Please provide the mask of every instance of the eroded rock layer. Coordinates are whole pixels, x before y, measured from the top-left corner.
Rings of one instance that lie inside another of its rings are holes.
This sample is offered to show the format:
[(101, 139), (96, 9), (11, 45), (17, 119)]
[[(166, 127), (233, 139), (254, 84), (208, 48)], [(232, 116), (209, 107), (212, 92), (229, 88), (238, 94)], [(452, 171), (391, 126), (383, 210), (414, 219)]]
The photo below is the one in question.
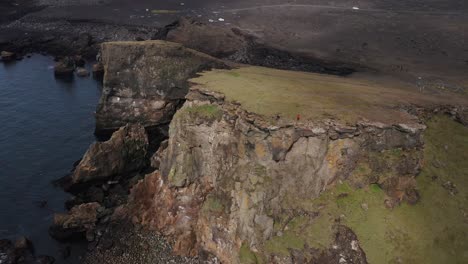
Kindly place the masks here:
[(148, 128), (169, 122), (177, 107), (188, 91), (188, 79), (195, 76), (197, 72), (213, 68), (226, 68), (224, 63), (212, 57), (186, 48), (181, 45), (169, 42), (157, 41), (144, 41), (142, 42), (112, 42), (102, 44), (102, 61), (105, 69), (103, 93), (96, 114), (96, 133), (101, 133), (115, 130), (129, 123), (138, 123)]
[[(371, 190), (375, 188), (382, 193), (381, 205), (389, 210), (402, 204), (416, 204), (420, 198), (415, 177), (420, 173), (423, 161), (423, 132), (427, 127), (417, 122), (402, 124), (361, 122), (353, 126), (346, 127), (335, 123), (314, 123), (291, 122), (282, 126), (273, 126), (261, 116), (246, 112), (239, 104), (226, 102), (223, 94), (193, 88), (188, 95), (186, 103), (176, 114), (170, 125), (170, 135), (168, 145), (162, 155), (160, 171), (155, 171), (134, 187), (127, 210), (133, 221), (162, 232), (175, 239), (174, 248), (177, 254), (193, 255), (201, 251), (207, 251), (216, 255), (224, 263), (258, 263), (266, 262), (291, 263), (295, 257), (305, 260), (296, 263), (336, 258), (336, 252), (356, 259), (353, 263), (367, 263), (365, 253), (359, 253), (360, 247), (357, 239), (350, 239), (352, 249), (347, 253), (345, 244), (340, 250), (333, 246), (333, 235), (338, 239), (344, 231), (338, 224), (347, 216), (335, 215), (320, 227), (314, 227), (313, 222), (327, 214), (317, 202), (322, 193), (339, 188), (349, 188), (339, 193), (340, 197), (329, 200), (344, 199), (355, 190)], [(293, 223), (309, 234), (296, 234), (294, 238), (287, 231)], [(359, 210), (367, 210), (368, 205), (364, 201)], [(312, 228), (326, 228), (321, 231)]]
[[(151, 169), (157, 169), (148, 174), (132, 188), (128, 202), (114, 211), (113, 220), (123, 218), (165, 235), (172, 241), (174, 253), (189, 256), (211, 253), (223, 263), (453, 263), (466, 261), (468, 213), (466, 191), (459, 187), (468, 185), (468, 145), (465, 119), (468, 100), (463, 94), (423, 92), (390, 80), (369, 80), (357, 77), (345, 78), (251, 67), (203, 72), (198, 78), (187, 80), (208, 62), (213, 67), (224, 67), (223, 63), (173, 44), (164, 42), (110, 44), (103, 53), (107, 84), (98, 115), (98, 123), (109, 128), (126, 122), (139, 123), (148, 128), (170, 121), (169, 138), (150, 159)], [(180, 109), (152, 108), (147, 106), (162, 101), (166, 104), (184, 102)], [(110, 55), (124, 52), (129, 46), (134, 50), (128, 59)], [(196, 57), (194, 65), (180, 56), (180, 51)], [(161, 60), (169, 62), (156, 67)], [(149, 68), (136, 67), (141, 63)]]

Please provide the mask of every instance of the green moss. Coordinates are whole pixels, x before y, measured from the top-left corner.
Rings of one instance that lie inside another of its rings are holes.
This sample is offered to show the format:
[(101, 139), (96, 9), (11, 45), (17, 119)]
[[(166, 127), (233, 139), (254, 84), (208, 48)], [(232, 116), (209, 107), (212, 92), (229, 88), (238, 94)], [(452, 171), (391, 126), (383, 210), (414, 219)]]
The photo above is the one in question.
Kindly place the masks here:
[(379, 185), (377, 184), (371, 184), (369, 187), (370, 190), (375, 193), (378, 193), (383, 191)]
[(169, 173), (168, 178), (169, 181), (173, 186), (180, 187), (184, 186), (186, 182), (187, 178), (183, 173), (179, 173), (175, 167), (172, 167)]
[(286, 232), (281, 236), (276, 236), (267, 241), (265, 245), (265, 250), (267, 254), (275, 254), (281, 256), (289, 256), (289, 249), (296, 249), (300, 250), (304, 248), (305, 242), (301, 236), (296, 234), (292, 232)]
[[(435, 117), (428, 124), (428, 128), (425, 134), (424, 165), (421, 173), (417, 178), (417, 184), (421, 199), (416, 205), (403, 204), (392, 209), (386, 209), (384, 202), (386, 198), (385, 193), (378, 185), (373, 184), (365, 188), (357, 189), (344, 182), (325, 192), (315, 200), (304, 201), (297, 197), (288, 201), (283, 206), (293, 206), (306, 211), (319, 212), (319, 216), (311, 220), (299, 219), (291, 225), (291, 230), (285, 231), (284, 237), (273, 237), (265, 246), (267, 252), (273, 252), (283, 255), (288, 255), (287, 247), (301, 249), (304, 243), (314, 242), (316, 247), (323, 247), (330, 243), (332, 229), (336, 219), (340, 219), (340, 223), (348, 226), (356, 233), (370, 263), (468, 263), (468, 133), (468, 129), (446, 117)], [(442, 186), (449, 181), (458, 188), (455, 195)], [(383, 155), (401, 155), (397, 151)], [(365, 210), (362, 204), (366, 204)]]
[[(264, 116), (269, 120), (275, 120), (278, 115), (283, 119), (294, 121), (299, 113), (302, 120), (310, 120), (317, 121), (324, 118), (332, 118), (353, 124), (362, 117), (371, 120), (387, 123), (404, 123), (410, 120), (393, 107), (394, 105), (420, 102), (424, 103), (432, 100), (439, 102), (446, 100), (446, 97), (433, 97), (414, 92), (411, 87), (399, 82), (392, 82), (388, 79), (377, 82), (355, 76), (345, 78), (333, 76), (249, 66), (230, 70), (213, 70), (204, 72), (198, 77), (190, 80), (191, 83), (197, 84), (206, 89), (223, 93), (228, 101), (235, 101), (241, 103), (242, 107), (248, 111), (257, 113)], [(451, 98), (447, 102), (462, 99), (458, 98)]]
[(197, 119), (210, 122), (217, 120), (219, 120), (222, 118), (223, 114), (222, 110), (216, 105), (208, 104), (204, 104), (206, 105), (201, 105), (189, 107), (185, 108), (178, 112), (179, 116), (184, 116), (188, 117), (192, 119)]
[(227, 74), (234, 77), (240, 77), (241, 76), (240, 73), (232, 71), (230, 71), (225, 74)]
[(225, 209), (225, 207), (222, 202), (217, 198), (212, 196), (208, 196), (203, 205), (202, 209), (206, 212), (223, 213)]
[(249, 245), (243, 244), (242, 245), (239, 252), (239, 260), (241, 264), (255, 264), (259, 263), (257, 259), (257, 257), (254, 252), (252, 252), (248, 246)]

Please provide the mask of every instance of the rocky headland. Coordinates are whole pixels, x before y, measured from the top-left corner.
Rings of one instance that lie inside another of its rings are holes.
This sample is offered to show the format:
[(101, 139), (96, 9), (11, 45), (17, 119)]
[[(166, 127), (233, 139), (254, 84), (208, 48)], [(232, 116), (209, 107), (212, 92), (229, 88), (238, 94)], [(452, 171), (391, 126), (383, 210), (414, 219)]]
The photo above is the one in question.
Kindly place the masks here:
[[(67, 212), (55, 215), (49, 234), (60, 241), (88, 240), (88, 252), (83, 263), (456, 263), (467, 263), (468, 198), (466, 189), (468, 165), (468, 99), (466, 92), (464, 36), (458, 35), (467, 27), (462, 1), (451, 0), (451, 5), (419, 10), (413, 1), (395, 6), (384, 1), (364, 1), (360, 10), (345, 3), (332, 7), (309, 1), (287, 5), (258, 0), (216, 4), (210, 10), (201, 3), (152, 8), (147, 0), (135, 1), (131, 9), (122, 1), (25, 1), (17, 5), (0, 4), (5, 15), (0, 19), (0, 48), (2, 61), (9, 62), (33, 52), (42, 52), (57, 57), (56, 77), (91, 74), (83, 67), (84, 60), (98, 62), (92, 67), (93, 75), (103, 79), (102, 96), (96, 111), (96, 134), (102, 140), (91, 145), (69, 175), (57, 182), (74, 196), (66, 204)], [(35, 256), (30, 247), (2, 239), (0, 260), (9, 263), (52, 263), (53, 259)]]
[(68, 204), (69, 213), (56, 216), (51, 234), (61, 239), (78, 235), (90, 241), (90, 250), (85, 263), (150, 263), (156, 259), (184, 263), (450, 263), (465, 261), (467, 220), (466, 195), (468, 100), (465, 93), (423, 91), (407, 83), (384, 77), (371, 79), (356, 75), (344, 77), (250, 66), (222, 61), (177, 44), (162, 41), (108, 42), (102, 45), (102, 62), (105, 70), (103, 94), (97, 110), (97, 131), (116, 131), (109, 140), (93, 144), (64, 183), (67, 189), (76, 195)]

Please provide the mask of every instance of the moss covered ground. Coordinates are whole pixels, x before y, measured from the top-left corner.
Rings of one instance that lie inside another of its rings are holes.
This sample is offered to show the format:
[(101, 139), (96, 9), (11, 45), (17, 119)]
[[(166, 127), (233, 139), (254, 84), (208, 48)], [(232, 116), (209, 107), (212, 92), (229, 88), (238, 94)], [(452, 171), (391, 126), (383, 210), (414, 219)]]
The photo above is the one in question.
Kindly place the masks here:
[(222, 117), (223, 113), (221, 109), (216, 105), (208, 104), (204, 104), (206, 105), (200, 105), (188, 107), (182, 109), (175, 114), (179, 117), (181, 117), (185, 116), (191, 119), (197, 119), (211, 122), (215, 120), (219, 120)]
[(190, 80), (194, 84), (206, 89), (224, 93), (228, 100), (240, 102), (246, 110), (270, 117), (279, 117), (290, 120), (295, 120), (299, 114), (302, 119), (308, 119), (316, 121), (322, 118), (332, 118), (339, 119), (348, 123), (354, 123), (361, 117), (374, 121), (394, 123), (403, 123), (409, 120), (409, 115), (395, 109), (395, 106), (408, 103), (423, 105), (438, 103), (453, 103), (457, 101), (467, 103), (466, 97), (443, 95), (431, 96), (417, 92), (414, 88), (395, 81), (370, 81), (364, 78), (342, 77), (309, 73), (278, 70), (267, 68), (250, 66), (231, 70), (214, 70), (202, 73), (201, 76)]
[(377, 185), (371, 185), (357, 190), (346, 182), (340, 183), (324, 193), (317, 199), (308, 201), (299, 199), (284, 201), (283, 207), (298, 211), (315, 213), (311, 215), (304, 215), (291, 218), (286, 215), (276, 219), (275, 230), (281, 234), (273, 237), (265, 244), (265, 254), (286, 255), (290, 254), (288, 248), (303, 249), (306, 244), (312, 247), (325, 249), (333, 244), (334, 225), (338, 222), (349, 227), (355, 232), (370, 263), (468, 263), (468, 129), (444, 116), (437, 116), (428, 122), (428, 128), (425, 134), (424, 165), (421, 173), (417, 178), (417, 187), (421, 197), (417, 204), (411, 205), (404, 203), (392, 209), (387, 208), (384, 203), (386, 196), (383, 190)]

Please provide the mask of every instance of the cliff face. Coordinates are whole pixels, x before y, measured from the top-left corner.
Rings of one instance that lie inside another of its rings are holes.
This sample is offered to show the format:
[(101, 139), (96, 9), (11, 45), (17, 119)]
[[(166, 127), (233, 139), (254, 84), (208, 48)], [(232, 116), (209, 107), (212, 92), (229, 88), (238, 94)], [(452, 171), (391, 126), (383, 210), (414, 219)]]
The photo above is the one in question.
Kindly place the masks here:
[(138, 123), (146, 127), (153, 127), (169, 122), (177, 107), (188, 91), (188, 79), (195, 76), (197, 72), (213, 68), (227, 68), (224, 63), (210, 56), (185, 48), (181, 45), (169, 42), (155, 41), (145, 41), (141, 42), (111, 42), (102, 44), (101, 51), (101, 59), (105, 69), (103, 93), (97, 109), (96, 118), (96, 133), (116, 130), (128, 123)]
[[(192, 86), (184, 104), (171, 121), (167, 146), (155, 158), (160, 164), (159, 170), (148, 175), (132, 189), (130, 200), (124, 212), (135, 222), (173, 238), (175, 253), (192, 256), (203, 250), (212, 253), (225, 263), (373, 263), (434, 261), (434, 254), (442, 254), (437, 260), (457, 261), (467, 257), (455, 256), (440, 249), (451, 244), (460, 254), (467, 242), (463, 236), (466, 225), (466, 197), (451, 198), (446, 186), (456, 181), (458, 186), (466, 181), (460, 168), (466, 168), (466, 153), (460, 154), (459, 149), (443, 152), (436, 135), (449, 126), (455, 135), (453, 143), (466, 151), (466, 127), (453, 124), (445, 118), (436, 118), (429, 122), (432, 130), (426, 131), (426, 118), (439, 110), (433, 98), (406, 91), (405, 104), (399, 96), (402, 91), (388, 89), (384, 93), (365, 84), (352, 82), (340, 87), (340, 95), (329, 95), (330, 89), (321, 89), (322, 77), (293, 75), (293, 87), (282, 85), (289, 80), (285, 72), (248, 68), (239, 70), (212, 72), (192, 81)], [(270, 78), (280, 78), (281, 96), (275, 97), (279, 88), (269, 84)], [(332, 101), (337, 98), (354, 106), (346, 109)], [(318, 87), (301, 87), (301, 80), (307, 82)], [(448, 207), (442, 208), (435, 203), (441, 198)], [(431, 178), (433, 166), (438, 170), (437, 179)], [(344, 80), (327, 79), (327, 85)], [(444, 160), (444, 165), (434, 165), (439, 158)], [(442, 223), (435, 219), (444, 216), (448, 220)], [(314, 112), (308, 107), (322, 104)], [(414, 241), (412, 236), (420, 236), (422, 240)], [(443, 169), (457, 167), (456, 172)], [(457, 110), (454, 106), (453, 115), (458, 117)], [(434, 253), (426, 249), (436, 247)], [(247, 76), (257, 71), (257, 76)], [(293, 112), (281, 111), (293, 108)], [(452, 238), (447, 237), (447, 229)]]

